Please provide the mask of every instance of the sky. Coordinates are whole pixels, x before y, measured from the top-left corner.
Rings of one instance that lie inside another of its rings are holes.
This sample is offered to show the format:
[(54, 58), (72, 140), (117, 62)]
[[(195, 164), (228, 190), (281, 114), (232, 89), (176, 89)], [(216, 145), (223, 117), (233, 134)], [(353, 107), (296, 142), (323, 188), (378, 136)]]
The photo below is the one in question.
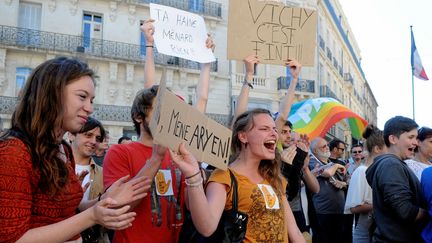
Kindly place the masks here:
[(352, 31), (354, 34), (361, 52), (361, 65), (370, 86), (378, 103), (378, 127), (383, 129), (385, 122), (392, 117), (399, 115), (413, 118), (412, 107), (412, 89), (410, 55), (411, 46), (410, 25), (412, 25), (417, 49), (430, 81), (424, 81), (414, 77), (415, 121), (421, 126), (432, 127), (432, 0), (413, 0), (409, 1), (395, 0), (339, 0)]

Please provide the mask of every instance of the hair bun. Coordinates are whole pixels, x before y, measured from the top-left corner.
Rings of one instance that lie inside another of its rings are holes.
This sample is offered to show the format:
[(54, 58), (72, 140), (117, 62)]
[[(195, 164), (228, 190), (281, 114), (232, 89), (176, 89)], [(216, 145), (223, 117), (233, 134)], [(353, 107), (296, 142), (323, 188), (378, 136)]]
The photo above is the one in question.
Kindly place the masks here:
[(367, 139), (378, 130), (379, 130), (378, 128), (371, 124), (369, 126), (368, 124), (364, 131), (362, 135), (363, 137), (363, 138)]

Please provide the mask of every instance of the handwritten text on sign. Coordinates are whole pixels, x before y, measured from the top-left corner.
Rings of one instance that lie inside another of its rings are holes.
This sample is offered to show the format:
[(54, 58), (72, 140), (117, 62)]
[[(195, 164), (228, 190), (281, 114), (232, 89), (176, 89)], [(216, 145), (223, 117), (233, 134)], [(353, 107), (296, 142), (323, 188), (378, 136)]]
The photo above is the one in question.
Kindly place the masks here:
[[(150, 125), (152, 129), (152, 133), (154, 140), (157, 144), (161, 144), (172, 149), (177, 149), (180, 142), (184, 142), (188, 150), (196, 157), (198, 161), (202, 161), (221, 169), (226, 169), (228, 164), (231, 142), (232, 131), (207, 117), (194, 108), (180, 100), (176, 95), (165, 89), (162, 96), (158, 99), (160, 102), (159, 119), (154, 118)], [(157, 126), (154, 123), (158, 121)]]
[(313, 66), (315, 53), (316, 41), (316, 31), (317, 15), (315, 11), (301, 8), (290, 7), (273, 1), (248, 0), (246, 1), (230, 1), (229, 11), (228, 32), (228, 59), (241, 60), (251, 54), (256, 54), (260, 59), (261, 63), (278, 64), (283, 66), (288, 58), (295, 58), (301, 62), (304, 66)]
[(150, 10), (151, 18), (155, 20), (155, 31), (154, 35), (155, 43), (159, 52), (167, 55), (174, 56), (202, 63), (207, 63), (215, 61), (215, 58), (211, 50), (206, 48), (205, 43), (207, 37), (207, 33), (204, 20), (201, 16), (177, 9), (161, 5), (150, 3)]

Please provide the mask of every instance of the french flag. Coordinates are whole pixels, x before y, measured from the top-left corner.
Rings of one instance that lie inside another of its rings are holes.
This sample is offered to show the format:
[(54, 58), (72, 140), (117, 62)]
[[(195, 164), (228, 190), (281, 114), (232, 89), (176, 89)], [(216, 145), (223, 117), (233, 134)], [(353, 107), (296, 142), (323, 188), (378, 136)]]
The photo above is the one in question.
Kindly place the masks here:
[(418, 78), (425, 81), (429, 80), (423, 67), (418, 51), (416, 47), (412, 29), (411, 30), (411, 64), (413, 72), (413, 75)]

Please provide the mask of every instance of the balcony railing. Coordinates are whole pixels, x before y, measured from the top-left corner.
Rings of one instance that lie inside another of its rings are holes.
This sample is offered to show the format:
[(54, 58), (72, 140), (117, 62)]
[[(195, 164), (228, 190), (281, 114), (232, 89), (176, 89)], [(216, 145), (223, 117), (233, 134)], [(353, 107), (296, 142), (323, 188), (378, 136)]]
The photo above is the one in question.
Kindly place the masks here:
[(326, 85), (322, 85), (321, 87), (320, 85), (320, 97), (329, 97), (337, 99), (339, 102), (340, 100), (334, 92)]
[(344, 80), (350, 83), (351, 83), (352, 86), (353, 84), (353, 78), (351, 74), (349, 73), (345, 73), (344, 76)]
[[(130, 112), (131, 106), (120, 106), (97, 104), (93, 104), (94, 112), (91, 116), (97, 119), (105, 121), (128, 122), (132, 122), (130, 116)], [(17, 97), (0, 96), (0, 114), (7, 114), (11, 115), (15, 109), (17, 102)], [(211, 113), (207, 113), (206, 115), (224, 126), (228, 126), (229, 119), (228, 115)]]
[(200, 14), (208, 15), (213, 17), (222, 18), (222, 4), (211, 1), (205, 0), (198, 1), (184, 0), (131, 0), (131, 2), (141, 4), (145, 4), (154, 3), (168, 6), (180, 9), (191, 12), (194, 12)]
[[(252, 85), (255, 87), (265, 88), (266, 86), (266, 78), (261, 76), (253, 76)], [(245, 79), (245, 75), (243, 74), (237, 73), (235, 77), (236, 84), (242, 84)]]
[[(32, 48), (40, 50), (65, 52), (74, 53), (84, 53), (91, 56), (101, 57), (113, 59), (119, 59), (138, 62), (143, 62), (144, 56), (140, 54), (142, 46), (133, 44), (97, 39), (90, 39), (79, 36), (69, 35), (23, 28), (0, 25), (0, 44), (25, 48)], [(200, 64), (192, 61), (165, 55), (155, 52), (154, 59), (156, 64), (173, 66), (192, 69), (200, 69)], [(211, 71), (217, 72), (217, 61), (212, 64)]]
[[(298, 92), (304, 92), (311, 93), (315, 93), (315, 81), (313, 80), (300, 79), (297, 83), (295, 90)], [(278, 86), (278, 90), (284, 89), (288, 89), (289, 85), (287, 81), (287, 77), (285, 76), (281, 76), (277, 78)]]

